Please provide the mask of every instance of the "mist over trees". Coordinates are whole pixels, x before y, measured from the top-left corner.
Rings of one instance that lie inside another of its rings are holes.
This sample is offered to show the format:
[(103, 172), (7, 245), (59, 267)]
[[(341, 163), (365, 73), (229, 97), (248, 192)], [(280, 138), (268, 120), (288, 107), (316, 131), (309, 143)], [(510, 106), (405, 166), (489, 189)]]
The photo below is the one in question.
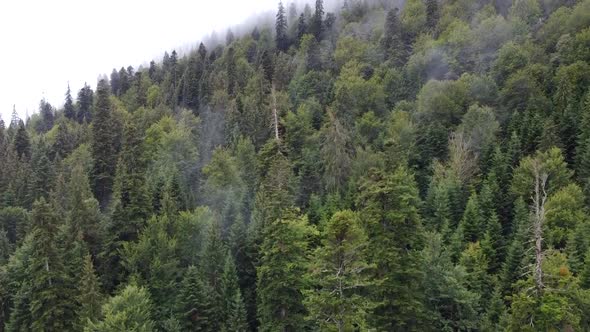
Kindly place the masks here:
[(88, 84), (78, 91), (64, 90), (64, 106), (57, 108), (42, 99), (38, 112), (25, 122), (14, 111), (11, 119), (0, 120), (0, 331), (590, 331), (590, 0), (559, 1), (517, 0), (511, 1), (409, 0), (405, 2), (345, 0), (328, 5), (318, 0), (309, 4), (278, 1), (272, 24), (258, 24), (247, 32), (234, 28), (186, 53), (171, 50), (145, 68), (121, 67), (102, 77), (94, 91)]

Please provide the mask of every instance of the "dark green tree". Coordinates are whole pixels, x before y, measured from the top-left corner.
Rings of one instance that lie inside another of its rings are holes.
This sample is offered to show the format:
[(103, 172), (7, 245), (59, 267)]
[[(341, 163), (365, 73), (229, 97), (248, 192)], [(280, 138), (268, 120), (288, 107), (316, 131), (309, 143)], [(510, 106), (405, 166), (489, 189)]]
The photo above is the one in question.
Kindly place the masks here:
[(112, 129), (113, 123), (112, 107), (109, 98), (109, 88), (108, 84), (104, 79), (98, 82), (97, 91), (97, 100), (92, 128), (92, 138), (91, 142), (94, 165), (92, 176), (93, 187), (93, 191), (102, 208), (106, 207), (112, 193), (112, 189), (117, 157), (115, 147), (115, 134)]
[(260, 321), (260, 331), (301, 331), (305, 325), (304, 319), (306, 312), (303, 302), (303, 291), (305, 287), (305, 280), (301, 277), (306, 270), (309, 240), (311, 230), (306, 216), (300, 216), (297, 210), (284, 211), (281, 219), (274, 220), (264, 229), (264, 241), (260, 249), (261, 254), (257, 274), (258, 317)]
[(311, 20), (309, 30), (313, 34), (317, 41), (321, 40), (324, 29), (323, 22), (324, 11), (323, 4), (323, 0), (316, 0), (315, 5), (315, 11)]
[(68, 83), (68, 86), (65, 97), (64, 112), (64, 116), (69, 119), (71, 120), (75, 120), (76, 118), (76, 111), (73, 103), (73, 99), (71, 95), (71, 91)]
[(287, 20), (285, 14), (285, 10), (282, 1), (279, 1), (277, 15), (276, 13), (275, 32), (275, 40), (277, 49), (281, 51), (286, 52), (289, 46), (289, 41), (287, 33)]

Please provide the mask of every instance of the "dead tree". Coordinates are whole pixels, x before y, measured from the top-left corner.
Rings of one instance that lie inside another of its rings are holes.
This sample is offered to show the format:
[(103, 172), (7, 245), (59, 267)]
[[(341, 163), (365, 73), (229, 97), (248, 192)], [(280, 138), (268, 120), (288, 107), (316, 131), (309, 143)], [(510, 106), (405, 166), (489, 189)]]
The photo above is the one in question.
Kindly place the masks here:
[(533, 231), (535, 246), (535, 263), (534, 274), (535, 286), (538, 294), (544, 289), (542, 265), (543, 257), (542, 240), (543, 242), (543, 227), (545, 219), (545, 205), (547, 198), (546, 184), (547, 182), (548, 176), (547, 172), (543, 169), (542, 161), (535, 159), (532, 164), (532, 168), (535, 184), (533, 200)]

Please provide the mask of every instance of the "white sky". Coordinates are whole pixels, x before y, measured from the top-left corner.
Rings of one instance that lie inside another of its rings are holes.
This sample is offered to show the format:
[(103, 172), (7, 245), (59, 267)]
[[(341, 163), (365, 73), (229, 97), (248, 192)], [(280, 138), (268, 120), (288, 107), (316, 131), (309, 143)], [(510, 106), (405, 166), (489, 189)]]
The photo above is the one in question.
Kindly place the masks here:
[(159, 61), (166, 50), (194, 43), (215, 30), (220, 38), (224, 38), (227, 27), (241, 24), (253, 15), (268, 11), (275, 11), (279, 0), (167, 0), (163, 1), (143, 0), (104, 0), (98, 1), (76, 0), (0, 0), (0, 114), (8, 125), (14, 103), (20, 116), (37, 112), (39, 101), (44, 97), (54, 106), (61, 106), (69, 81), (74, 99), (78, 91), (86, 81), (94, 88), (99, 75), (104, 74), (110, 75), (112, 69), (130, 65), (137, 69), (142, 64), (146, 64), (153, 59)]

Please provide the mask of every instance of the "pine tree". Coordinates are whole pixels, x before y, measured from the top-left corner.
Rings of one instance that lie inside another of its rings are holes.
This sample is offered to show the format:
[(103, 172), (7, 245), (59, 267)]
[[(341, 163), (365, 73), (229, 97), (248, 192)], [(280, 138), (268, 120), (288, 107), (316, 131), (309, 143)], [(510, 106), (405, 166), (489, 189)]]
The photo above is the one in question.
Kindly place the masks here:
[(117, 157), (115, 151), (114, 142), (115, 144), (114, 134), (112, 128), (113, 124), (111, 107), (109, 97), (109, 88), (106, 80), (101, 80), (97, 87), (97, 99), (92, 130), (92, 139), (91, 143), (94, 166), (92, 177), (93, 183), (93, 191), (102, 208), (106, 207), (108, 201), (112, 192), (113, 181)]
[(401, 66), (405, 60), (406, 57), (403, 43), (401, 25), (399, 21), (398, 12), (399, 12), (398, 8), (392, 8), (387, 13), (383, 36), (381, 41), (381, 45), (385, 52), (387, 58), (391, 60), (394, 65)]
[(297, 43), (299, 43), (300, 42), (302, 37), (307, 33), (307, 24), (305, 20), (305, 17), (303, 13), (301, 13), (298, 19), (297, 30)]
[(522, 277), (525, 273), (524, 267), (529, 263), (526, 259), (526, 247), (531, 235), (531, 228), (529, 216), (529, 212), (523, 199), (520, 198), (515, 201), (514, 208), (514, 216), (512, 228), (514, 231), (514, 236), (507, 250), (506, 258), (503, 264), (500, 279), (501, 287), (503, 294), (510, 294), (513, 289), (513, 284)]
[(482, 249), (489, 261), (489, 273), (494, 274), (501, 268), (501, 264), (504, 260), (505, 252), (504, 238), (501, 225), (496, 214), (493, 212), (487, 221), (486, 232), (481, 243)]
[(95, 273), (91, 255), (86, 255), (84, 259), (84, 265), (77, 288), (77, 302), (79, 303), (79, 307), (77, 314), (80, 327), (84, 327), (88, 321), (95, 322), (100, 316), (101, 311), (102, 295), (100, 291), (100, 283)]
[(69, 84), (68, 85), (67, 91), (65, 97), (64, 112), (64, 116), (69, 119), (74, 121), (76, 117), (76, 113), (73, 102), (73, 99), (71, 95), (71, 92)]
[(306, 269), (310, 230), (306, 217), (299, 216), (299, 210), (290, 210), (282, 213), (283, 217), (269, 224), (264, 231), (264, 240), (260, 249), (260, 259), (257, 271), (257, 291), (258, 299), (257, 304), (258, 316), (260, 323), (260, 331), (298, 331), (303, 330), (306, 311), (303, 305), (303, 291), (306, 283), (302, 277)]
[(370, 261), (376, 264), (376, 272), (375, 277), (379, 280), (383, 280), (373, 293), (374, 299), (379, 304), (372, 313), (371, 321), (378, 330), (421, 329), (425, 323), (424, 308), (421, 301), (422, 293), (421, 286), (414, 281), (421, 277), (421, 268), (416, 256), (422, 242), (422, 227), (418, 209), (420, 202), (417, 186), (411, 173), (405, 167), (398, 167), (392, 174), (388, 173), (382, 170), (376, 169), (371, 170), (360, 186), (356, 204), (362, 208), (361, 215), (369, 237), (369, 246), (368, 250)]
[(223, 331), (246, 331), (247, 329), (246, 311), (239, 286), (238, 278), (235, 264), (231, 255), (227, 253), (225, 262), (222, 280), (224, 307), (224, 318), (222, 328)]
[(485, 231), (484, 227), (485, 227), (479, 206), (478, 197), (476, 193), (473, 193), (470, 197), (468, 201), (462, 218), (459, 224), (458, 229), (461, 233), (463, 243), (475, 242), (483, 238), (483, 235)]
[(223, 331), (228, 332), (245, 332), (250, 331), (246, 318), (247, 316), (245, 307), (243, 299), (239, 290), (235, 294), (231, 302), (230, 309), (224, 329)]
[[(77, 113), (76, 118), (79, 123), (85, 123), (83, 122), (89, 123), (92, 119), (92, 114), (91, 110), (93, 105), (94, 93), (90, 87), (85, 83), (83, 88), (78, 92), (77, 99)], [(101, 112), (101, 110), (97, 110), (97, 112)], [(104, 103), (104, 101), (100, 103)]]
[(226, 254), (227, 250), (221, 236), (221, 231), (220, 226), (216, 221), (208, 227), (206, 242), (202, 256), (202, 263), (203, 275), (208, 290), (209, 302), (211, 304), (210, 323), (213, 330), (219, 330), (225, 318), (224, 311), (224, 266), (222, 262), (226, 262)]
[(45, 133), (49, 131), (53, 127), (54, 121), (54, 111), (52, 106), (44, 99), (40, 103), (39, 108), (39, 112), (41, 117), (41, 121), (37, 124), (37, 128), (36, 128), (38, 132)]
[(310, 23), (310, 32), (313, 34), (317, 41), (321, 40), (323, 32), (323, 19), (324, 13), (323, 4), (323, 0), (316, 0), (315, 5), (315, 11), (313, 15), (312, 19)]
[(214, 326), (220, 323), (212, 321), (212, 308), (206, 287), (206, 283), (196, 267), (190, 266), (186, 271), (179, 290), (178, 297), (176, 302), (178, 307), (177, 310), (181, 324), (186, 330), (193, 331), (214, 331)]
[(144, 225), (151, 212), (151, 202), (150, 197), (146, 183), (146, 172), (147, 164), (143, 147), (143, 139), (142, 134), (133, 122), (130, 121), (125, 125), (123, 147), (121, 153), (121, 157), (117, 165), (116, 177), (114, 182), (115, 192), (114, 196), (115, 200), (112, 219), (117, 231), (120, 235), (120, 239), (124, 241), (132, 240), (136, 239), (139, 232)]
[(67, 277), (62, 254), (56, 243), (57, 235), (58, 218), (53, 212), (50, 205), (42, 199), (34, 203), (32, 215), (33, 228), (31, 232), (31, 253), (30, 262), (27, 270), (30, 280), (26, 283), (30, 291), (30, 301), (31, 329), (38, 331), (62, 331), (71, 329), (75, 319), (72, 294), (70, 287), (67, 283)]
[(278, 10), (276, 16), (276, 21), (275, 26), (276, 34), (275, 38), (276, 44), (277, 49), (281, 51), (286, 52), (289, 46), (289, 42), (287, 32), (287, 21), (285, 15), (285, 10), (282, 1), (279, 1)]
[(19, 119), (17, 128), (16, 133), (14, 137), (13, 144), (14, 149), (16, 152), (18, 157), (24, 159), (28, 159), (31, 154), (31, 150), (29, 136), (27, 132), (23, 121)]
[(329, 120), (324, 129), (323, 141), (321, 148), (321, 154), (324, 167), (324, 172), (323, 179), (325, 183), (325, 187), (327, 191), (332, 193), (342, 191), (345, 186), (345, 182), (350, 172), (351, 165), (350, 138), (348, 132), (333, 112), (328, 112)]
[(357, 329), (364, 330), (368, 328), (366, 315), (375, 307), (375, 303), (365, 297), (366, 291), (376, 284), (371, 280), (371, 271), (374, 267), (367, 263), (366, 251), (368, 239), (364, 231), (361, 227), (358, 215), (349, 210), (335, 213), (324, 228), (321, 235), (321, 245), (313, 252), (307, 278), (314, 284), (313, 289), (305, 292), (306, 297), (304, 302), (308, 310), (310, 318), (320, 330), (328, 330), (347, 331)]

